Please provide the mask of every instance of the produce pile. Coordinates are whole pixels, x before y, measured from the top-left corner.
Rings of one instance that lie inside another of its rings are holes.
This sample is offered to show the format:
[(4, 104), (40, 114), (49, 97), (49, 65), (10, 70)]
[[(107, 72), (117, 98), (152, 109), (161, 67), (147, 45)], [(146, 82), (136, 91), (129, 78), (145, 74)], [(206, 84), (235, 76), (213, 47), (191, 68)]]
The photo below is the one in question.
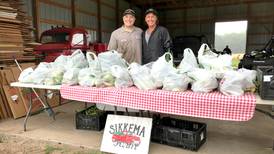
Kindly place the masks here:
[(143, 90), (160, 89), (172, 91), (186, 91), (191, 85), (191, 90), (195, 92), (210, 92), (217, 89), (226, 95), (242, 95), (247, 90), (255, 91), (255, 86), (254, 81), (256, 78), (256, 71), (244, 69), (233, 70), (232, 65), (232, 57), (229, 55), (218, 55), (211, 51), (207, 44), (203, 44), (198, 51), (198, 57), (196, 58), (192, 50), (188, 48), (184, 50), (184, 57), (178, 67), (174, 67), (172, 54), (167, 52), (156, 61), (143, 65), (135, 63), (128, 64), (122, 57), (121, 54), (114, 50), (101, 53), (97, 57), (94, 53), (88, 52), (85, 56), (80, 50), (76, 50), (72, 55), (68, 56), (61, 55), (52, 63), (41, 62), (34, 71), (32, 68), (27, 68), (20, 74), (19, 81), (23, 83), (30, 83), (48, 85), (57, 85), (64, 84), (85, 86), (92, 87), (111, 87), (124, 88), (134, 86)]

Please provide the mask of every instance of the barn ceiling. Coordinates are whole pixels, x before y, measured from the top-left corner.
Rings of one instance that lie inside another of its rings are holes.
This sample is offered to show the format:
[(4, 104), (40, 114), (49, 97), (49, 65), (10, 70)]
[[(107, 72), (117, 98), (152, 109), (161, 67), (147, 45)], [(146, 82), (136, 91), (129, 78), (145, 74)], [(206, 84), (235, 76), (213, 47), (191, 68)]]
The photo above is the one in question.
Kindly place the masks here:
[(127, 1), (142, 8), (143, 7), (147, 8), (148, 7), (152, 7), (160, 10), (171, 9), (180, 9), (191, 8), (196, 7), (194, 8), (204, 7), (217, 6), (230, 5), (241, 4), (256, 3), (269, 2), (273, 2), (273, 0), (129, 0)]

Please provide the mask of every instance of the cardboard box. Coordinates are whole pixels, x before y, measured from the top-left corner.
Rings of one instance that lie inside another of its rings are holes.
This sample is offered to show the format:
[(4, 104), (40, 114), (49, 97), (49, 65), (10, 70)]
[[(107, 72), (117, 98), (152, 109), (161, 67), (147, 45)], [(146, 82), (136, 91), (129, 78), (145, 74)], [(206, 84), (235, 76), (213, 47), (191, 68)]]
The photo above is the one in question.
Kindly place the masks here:
[(15, 119), (26, 115), (26, 112), (24, 104), (22, 99), (20, 95), (19, 96), (19, 92), (18, 88), (11, 87), (7, 85), (4, 85), (3, 87), (5, 94), (7, 100), (10, 108), (12, 112), (13, 116)]

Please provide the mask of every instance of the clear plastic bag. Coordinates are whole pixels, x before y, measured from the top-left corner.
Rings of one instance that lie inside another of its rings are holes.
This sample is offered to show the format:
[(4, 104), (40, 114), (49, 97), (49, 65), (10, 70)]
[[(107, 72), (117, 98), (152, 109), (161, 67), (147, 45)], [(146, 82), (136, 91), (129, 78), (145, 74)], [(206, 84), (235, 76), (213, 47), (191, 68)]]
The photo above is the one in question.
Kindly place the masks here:
[(79, 72), (78, 77), (78, 81), (79, 85), (84, 86), (90, 87), (95, 86), (96, 74), (96, 73), (91, 70), (93, 69), (87, 68), (83, 68), (85, 69), (81, 69)]
[(185, 74), (168, 74), (170, 75), (166, 76), (163, 82), (163, 90), (176, 91), (183, 91), (187, 90), (188, 86), (191, 81), (191, 79)]
[(78, 74), (80, 70), (79, 68), (73, 68), (69, 69), (65, 72), (63, 77), (62, 84), (75, 85), (78, 83)]
[(112, 74), (115, 78), (115, 87), (119, 88), (123, 88), (132, 86), (133, 84), (133, 82), (130, 75), (128, 71), (128, 69), (118, 66), (119, 65), (115, 65), (111, 67), (111, 72)]
[(196, 57), (195, 56), (193, 52), (190, 48), (186, 48), (184, 51), (184, 57), (180, 63), (177, 69), (178, 69), (180, 73), (186, 73), (191, 71), (196, 68), (199, 68)]
[(198, 52), (198, 60), (201, 67), (208, 70), (213, 70), (218, 73), (218, 72), (222, 72), (223, 73), (228, 70), (232, 70), (232, 56), (230, 55), (222, 55), (218, 56), (217, 54), (212, 51), (211, 50), (207, 44), (202, 44)]
[(214, 74), (213, 75), (210, 71), (203, 69), (196, 69), (193, 71), (186, 74), (192, 79), (193, 79), (192, 85), (191, 87), (192, 91), (197, 92), (203, 92), (207, 93), (212, 91), (218, 87), (218, 83), (216, 78)]
[(163, 81), (166, 76), (173, 73), (176, 73), (176, 69), (177, 68), (173, 67), (173, 57), (171, 53), (168, 52), (163, 55), (164, 56), (159, 57), (157, 61), (155, 61), (152, 65), (151, 71), (151, 75), (155, 80), (158, 88), (159, 88), (163, 86)]
[(140, 89), (144, 90), (157, 89), (157, 87), (156, 83), (154, 79), (151, 75), (150, 69), (148, 67), (139, 65), (140, 64), (135, 63), (131, 63), (129, 67), (129, 72), (133, 80), (135, 86)]
[(99, 54), (98, 57), (99, 62), (101, 69), (102, 72), (110, 71), (111, 67), (112, 66), (117, 65), (122, 67), (127, 68), (127, 65), (125, 60), (123, 59), (121, 54), (114, 50), (109, 51), (105, 52)]

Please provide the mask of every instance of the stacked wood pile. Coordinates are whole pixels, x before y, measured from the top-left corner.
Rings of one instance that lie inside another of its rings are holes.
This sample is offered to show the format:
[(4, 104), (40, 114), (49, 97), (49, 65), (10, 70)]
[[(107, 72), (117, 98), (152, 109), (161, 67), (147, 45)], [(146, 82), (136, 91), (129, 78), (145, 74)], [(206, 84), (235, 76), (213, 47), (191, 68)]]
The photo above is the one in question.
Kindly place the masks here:
[(33, 30), (30, 23), (31, 21), (27, 18), (27, 14), (23, 10), (23, 5), (24, 5), (21, 0), (0, 0), (0, 63), (4, 63), (13, 62), (14, 57), (15, 58), (20, 61), (34, 61), (35, 57), (32, 52), (33, 50), (32, 46), (30, 45), (32, 41), (31, 31)]

